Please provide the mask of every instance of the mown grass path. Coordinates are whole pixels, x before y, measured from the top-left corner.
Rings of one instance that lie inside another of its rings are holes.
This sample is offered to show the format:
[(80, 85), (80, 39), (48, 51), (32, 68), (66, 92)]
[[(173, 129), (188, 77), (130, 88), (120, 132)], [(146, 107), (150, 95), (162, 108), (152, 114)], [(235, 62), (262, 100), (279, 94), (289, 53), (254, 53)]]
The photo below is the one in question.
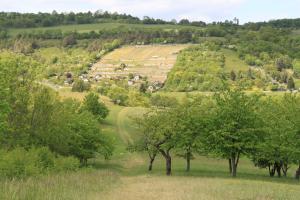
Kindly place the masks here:
[(119, 112), (117, 118), (117, 122), (118, 132), (120, 136), (125, 144), (132, 144), (133, 142), (133, 140), (131, 136), (127, 131), (126, 128), (126, 124), (125, 120), (128, 114), (129, 109), (130, 108), (126, 107)]

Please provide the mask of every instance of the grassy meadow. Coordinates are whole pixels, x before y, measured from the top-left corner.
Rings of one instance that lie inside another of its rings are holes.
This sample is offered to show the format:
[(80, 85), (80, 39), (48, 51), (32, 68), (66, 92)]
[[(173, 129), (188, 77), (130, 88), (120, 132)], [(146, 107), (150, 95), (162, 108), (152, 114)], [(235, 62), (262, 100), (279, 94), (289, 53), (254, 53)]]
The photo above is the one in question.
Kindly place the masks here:
[[(132, 200), (145, 199), (145, 200), (156, 199), (168, 200), (175, 199), (187, 199), (192, 200), (201, 199), (205, 200), (210, 199), (280, 199), (298, 199), (300, 194), (299, 183), (293, 179), (295, 171), (295, 167), (289, 169), (288, 178), (270, 178), (266, 169), (259, 169), (253, 166), (252, 162), (246, 158), (242, 158), (238, 169), (238, 178), (231, 178), (228, 169), (228, 161), (214, 158), (209, 158), (201, 156), (197, 156), (191, 163), (191, 170), (189, 173), (185, 172), (185, 159), (173, 156), (173, 173), (171, 177), (165, 177), (165, 167), (164, 159), (159, 156), (155, 161), (152, 173), (147, 173), (148, 155), (141, 153), (131, 153), (126, 150), (128, 144), (138, 137), (139, 133), (136, 126), (132, 121), (133, 117), (137, 117), (142, 114), (145, 110), (144, 108), (135, 108), (123, 107), (114, 105), (107, 100), (103, 99), (110, 108), (110, 114), (102, 126), (102, 131), (112, 137), (116, 147), (113, 157), (109, 160), (105, 160), (99, 157), (90, 161), (88, 169), (81, 169), (77, 172), (58, 174), (51, 174), (20, 180), (16, 179), (10, 180), (5, 179), (0, 181), (0, 199), (6, 200), (45, 199), (52, 200), (63, 199), (77, 200), (92, 199), (128, 199)], [(70, 97), (82, 100), (82, 96), (64, 89), (59, 94), (64, 97)]]

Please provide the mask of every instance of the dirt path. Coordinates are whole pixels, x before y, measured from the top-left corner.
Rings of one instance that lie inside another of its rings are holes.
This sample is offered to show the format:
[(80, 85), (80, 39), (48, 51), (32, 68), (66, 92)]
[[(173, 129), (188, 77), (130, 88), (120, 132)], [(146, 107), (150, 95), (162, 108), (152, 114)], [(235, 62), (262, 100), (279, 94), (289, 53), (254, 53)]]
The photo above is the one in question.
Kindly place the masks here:
[(117, 122), (118, 132), (122, 139), (125, 144), (132, 144), (133, 142), (133, 140), (129, 133), (127, 132), (126, 128), (126, 124), (125, 120), (127, 116), (129, 108), (125, 107), (127, 108), (123, 108), (118, 114), (117, 118)]

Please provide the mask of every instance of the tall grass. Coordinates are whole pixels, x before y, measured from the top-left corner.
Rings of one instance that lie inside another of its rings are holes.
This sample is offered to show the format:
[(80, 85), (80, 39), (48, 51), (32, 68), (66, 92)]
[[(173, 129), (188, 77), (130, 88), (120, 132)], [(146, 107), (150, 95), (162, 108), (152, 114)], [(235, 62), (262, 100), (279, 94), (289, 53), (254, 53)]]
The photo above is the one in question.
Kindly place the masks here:
[(0, 180), (0, 199), (3, 200), (78, 200), (93, 199), (96, 197), (102, 197), (102, 192), (109, 188), (112, 188), (115, 183), (116, 185), (119, 181), (119, 177), (116, 173), (106, 170), (102, 171), (88, 170), (83, 170), (78, 172), (72, 173), (68, 173), (53, 175), (38, 177), (34, 177), (22, 180), (18, 179), (7, 180)]

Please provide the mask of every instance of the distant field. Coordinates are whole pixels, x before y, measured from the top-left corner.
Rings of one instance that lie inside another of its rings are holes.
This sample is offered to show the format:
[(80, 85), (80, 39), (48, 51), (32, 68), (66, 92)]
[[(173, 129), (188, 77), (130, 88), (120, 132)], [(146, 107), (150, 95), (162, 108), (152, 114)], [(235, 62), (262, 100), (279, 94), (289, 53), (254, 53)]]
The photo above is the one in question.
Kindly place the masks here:
[(13, 36), (19, 33), (35, 31), (48, 30), (61, 30), (65, 32), (75, 31), (83, 33), (84, 32), (97, 31), (106, 29), (121, 28), (122, 28), (122, 26), (129, 28), (150, 28), (148, 29), (155, 28), (160, 28), (168, 30), (173, 29), (180, 29), (190, 27), (188, 28), (203, 29), (199, 27), (184, 26), (180, 25), (152, 25), (136, 24), (132, 24), (112, 23), (98, 23), (96, 24), (79, 24), (71, 25), (55, 26), (51, 27), (35, 28), (23, 28), (9, 29), (9, 34)]
[[(156, 45), (134, 46), (127, 46), (116, 50), (110, 53), (105, 56), (97, 63), (92, 67), (91, 73), (93, 76), (98, 75), (109, 78), (113, 77), (122, 76), (126, 76), (130, 73), (138, 75), (147, 76), (150, 81), (158, 81), (163, 82), (167, 79), (167, 74), (172, 68), (176, 61), (177, 55), (179, 51), (191, 45)], [(123, 70), (116, 70), (123, 62), (127, 67)]]

